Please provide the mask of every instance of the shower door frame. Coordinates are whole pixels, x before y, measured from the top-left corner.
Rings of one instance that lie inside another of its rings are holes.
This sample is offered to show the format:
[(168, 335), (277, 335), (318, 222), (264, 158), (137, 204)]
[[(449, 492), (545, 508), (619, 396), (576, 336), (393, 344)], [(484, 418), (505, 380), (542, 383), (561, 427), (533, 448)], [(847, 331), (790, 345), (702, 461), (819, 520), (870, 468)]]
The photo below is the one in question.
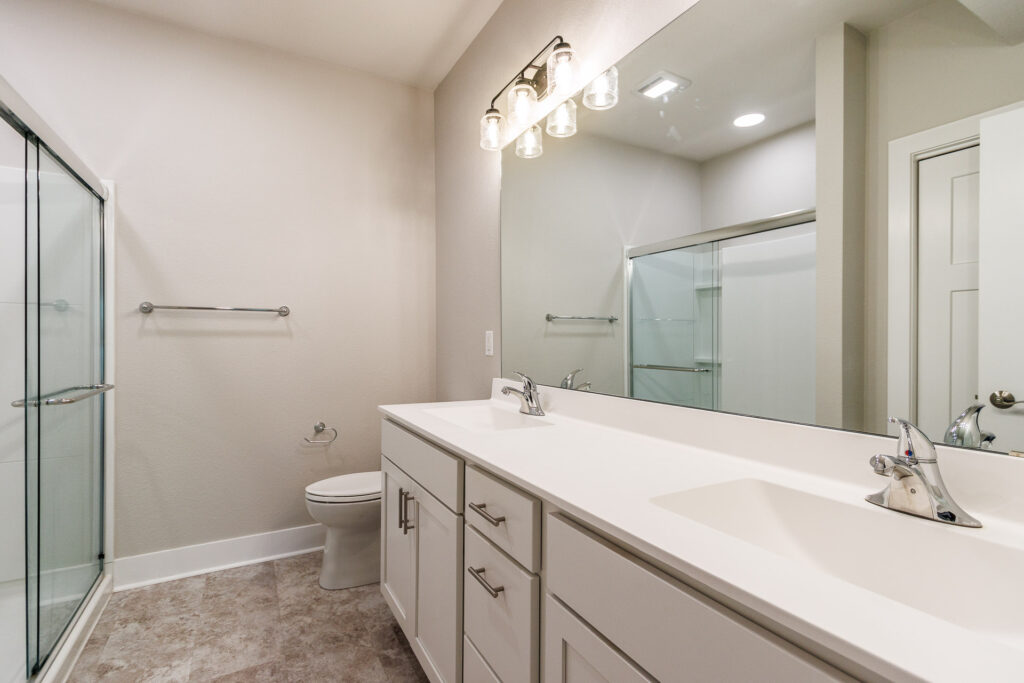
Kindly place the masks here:
[[(115, 187), (112, 182), (101, 180), (0, 75), (0, 120), (8, 124), (25, 138), (26, 150), (36, 146), (47, 153), (70, 175), (99, 200), (99, 245), (98, 250), (99, 304), (98, 317), (99, 367), (100, 381), (111, 384), (115, 383), (113, 326), (108, 324), (107, 312), (114, 306), (114, 234)], [(98, 421), (100, 453), (98, 524), (99, 533), (100, 567), (96, 578), (52, 647), (35, 670), (28, 673), (40, 682), (65, 679), (108, 599), (113, 587), (112, 567), (114, 540), (114, 441), (115, 397), (112, 391), (103, 395)], [(28, 598), (28, 577), (26, 573), (26, 602)], [(26, 537), (25, 557), (28, 562)], [(28, 614), (26, 610), (26, 629), (28, 625)], [(26, 221), (24, 230), (30, 229)]]
[[(798, 225), (816, 220), (816, 208), (811, 208), (788, 212), (767, 218), (695, 233), (659, 242), (624, 248), (624, 318), (628, 327), (624, 345), (625, 356), (624, 361), (625, 383), (627, 398), (633, 399), (633, 329), (631, 305), (633, 290), (633, 259), (639, 257), (745, 236)], [(718, 410), (715, 408), (699, 408), (707, 410)]]

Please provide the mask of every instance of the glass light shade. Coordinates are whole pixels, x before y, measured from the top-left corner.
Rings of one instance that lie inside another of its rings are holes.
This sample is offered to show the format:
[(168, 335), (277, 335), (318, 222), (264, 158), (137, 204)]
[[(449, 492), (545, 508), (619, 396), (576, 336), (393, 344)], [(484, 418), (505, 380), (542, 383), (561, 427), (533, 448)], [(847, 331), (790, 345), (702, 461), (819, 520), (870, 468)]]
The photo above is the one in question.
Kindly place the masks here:
[(520, 77), (508, 92), (508, 106), (509, 118), (515, 125), (522, 125), (530, 122), (534, 111), (534, 107), (537, 102), (537, 94), (531, 81)]
[(577, 131), (577, 107), (573, 99), (569, 99), (560, 104), (548, 115), (546, 123), (546, 132), (553, 137), (563, 138), (573, 136)]
[(575, 52), (568, 43), (560, 42), (553, 49), (547, 60), (547, 71), (548, 95), (565, 96), (571, 94), (570, 89), (573, 83), (574, 69), (574, 60)]
[(594, 110), (608, 110), (617, 104), (619, 96), (618, 87), (618, 72), (617, 67), (613, 66), (585, 86), (582, 99), (584, 105), (588, 108)]
[(504, 126), (504, 118), (497, 109), (489, 108), (481, 120), (480, 125), (480, 144), (483, 149), (489, 151), (496, 151), (500, 150), (502, 137)]
[(543, 153), (542, 138), (542, 132), (539, 125), (532, 125), (518, 137), (516, 141), (515, 153), (519, 158), (529, 159), (539, 157)]

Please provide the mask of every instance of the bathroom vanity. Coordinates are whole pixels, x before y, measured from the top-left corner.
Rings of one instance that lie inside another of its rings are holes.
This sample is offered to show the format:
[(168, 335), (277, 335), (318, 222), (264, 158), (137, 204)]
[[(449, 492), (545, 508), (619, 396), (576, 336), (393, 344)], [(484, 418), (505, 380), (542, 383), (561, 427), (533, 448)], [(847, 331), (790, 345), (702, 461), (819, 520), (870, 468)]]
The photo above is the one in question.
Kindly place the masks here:
[(511, 381), (495, 380), (490, 401), (382, 406), (383, 532), (381, 590), (432, 681), (865, 680), (1012, 680), (1024, 670), (1024, 640), (1015, 623), (1024, 599), (1014, 584), (1024, 564), (1024, 462), (1004, 456), (940, 447), (939, 456), (948, 484), (963, 507), (983, 521), (981, 530), (956, 527), (893, 512), (864, 501), (884, 483), (868, 465), (869, 456), (894, 450), (893, 439), (543, 387), (544, 417), (522, 415), (517, 400), (500, 393)]

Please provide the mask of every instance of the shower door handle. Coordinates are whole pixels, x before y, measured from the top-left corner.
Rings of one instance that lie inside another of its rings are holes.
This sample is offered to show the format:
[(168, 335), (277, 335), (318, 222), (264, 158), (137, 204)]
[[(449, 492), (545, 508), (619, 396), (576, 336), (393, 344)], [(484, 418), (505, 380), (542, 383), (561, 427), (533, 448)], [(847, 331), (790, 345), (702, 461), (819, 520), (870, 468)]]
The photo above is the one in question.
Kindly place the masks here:
[[(69, 387), (32, 399), (20, 399), (12, 402), (11, 407), (37, 407), (41, 405), (58, 406), (72, 404), (115, 388), (114, 384), (94, 384), (92, 385), (81, 385)], [(58, 397), (58, 395), (71, 391), (81, 391), (84, 392), (70, 397)]]

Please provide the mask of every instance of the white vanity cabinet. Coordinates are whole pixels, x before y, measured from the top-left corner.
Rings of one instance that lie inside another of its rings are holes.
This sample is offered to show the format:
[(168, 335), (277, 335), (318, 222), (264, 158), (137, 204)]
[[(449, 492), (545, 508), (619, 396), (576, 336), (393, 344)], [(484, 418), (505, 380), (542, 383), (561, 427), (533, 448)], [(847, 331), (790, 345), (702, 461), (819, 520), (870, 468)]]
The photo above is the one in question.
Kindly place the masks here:
[[(461, 512), (461, 494), (463, 462), (386, 421), (382, 425), (382, 465), (383, 481), (382, 496), (381, 591), (409, 641), (428, 677), (436, 683), (457, 683), (462, 680), (462, 658), (463, 524)], [(431, 480), (434, 490), (423, 484), (423, 480)], [(409, 469), (403, 470), (396, 461), (403, 461)], [(433, 493), (439, 490), (444, 500)]]
[(563, 514), (554, 503), (534, 496), (476, 464), (470, 464), (385, 419), (382, 429), (383, 477), (381, 590), (431, 681), (522, 683), (624, 682), (707, 680), (723, 681), (780, 680), (796, 682), (849, 680), (843, 673), (655, 567)]

